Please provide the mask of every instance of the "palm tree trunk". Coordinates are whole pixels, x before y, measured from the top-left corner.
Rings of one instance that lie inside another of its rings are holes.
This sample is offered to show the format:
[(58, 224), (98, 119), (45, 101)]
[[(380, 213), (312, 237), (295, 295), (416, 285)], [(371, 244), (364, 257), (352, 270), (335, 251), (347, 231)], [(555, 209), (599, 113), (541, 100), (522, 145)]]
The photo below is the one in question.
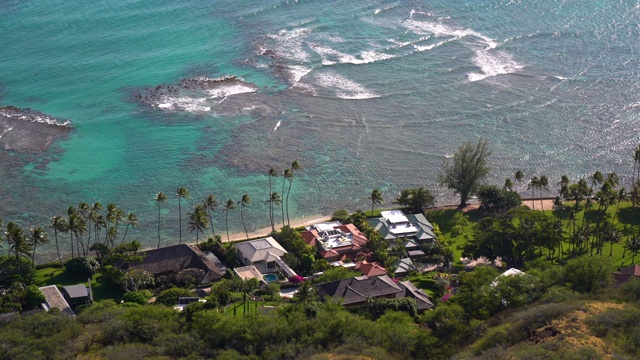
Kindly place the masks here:
[(158, 242), (157, 247), (159, 250), (160, 246), (160, 214), (161, 216), (160, 209), (160, 202), (158, 202), (158, 217), (157, 228)]
[(229, 243), (230, 241), (229, 231), (228, 226), (228, 215), (229, 209), (227, 209), (225, 216), (225, 222), (227, 237)]
[(34, 239), (34, 246), (32, 254), (32, 264), (35, 268), (35, 257), (37, 245), (38, 241)]
[(245, 204), (241, 203), (241, 216), (243, 227), (244, 228), (247, 239), (249, 238), (248, 235), (248, 234), (244, 220), (243, 213), (243, 209), (244, 205)]
[(70, 231), (70, 243), (72, 252), (71, 253), (71, 257), (73, 260), (74, 256), (74, 248), (73, 237), (73, 233), (70, 229), (69, 233)]
[(179, 244), (181, 244), (181, 219), (182, 221), (181, 214), (181, 205), (180, 196), (179, 198)]
[[(282, 221), (282, 227), (284, 227), (285, 223), (285, 215), (284, 206), (284, 202), (281, 202)], [(282, 193), (284, 196), (284, 191), (286, 179), (287, 178), (283, 175)]]
[(62, 263), (60, 253), (58, 242), (57, 235), (57, 228), (54, 227), (54, 234), (56, 246), (57, 253), (59, 260), (61, 267), (62, 265)]
[(291, 179), (289, 185), (286, 197), (286, 209), (287, 221), (287, 225), (290, 226), (289, 213), (289, 207), (288, 203), (290, 191), (292, 186), (293, 179)]
[(208, 210), (208, 215), (211, 226), (213, 237), (215, 238), (216, 235), (215, 232), (214, 226), (212, 220), (211, 214), (211, 210)]
[(126, 228), (125, 231), (125, 232), (121, 241), (121, 246), (124, 243), (128, 230), (130, 224), (128, 223)]

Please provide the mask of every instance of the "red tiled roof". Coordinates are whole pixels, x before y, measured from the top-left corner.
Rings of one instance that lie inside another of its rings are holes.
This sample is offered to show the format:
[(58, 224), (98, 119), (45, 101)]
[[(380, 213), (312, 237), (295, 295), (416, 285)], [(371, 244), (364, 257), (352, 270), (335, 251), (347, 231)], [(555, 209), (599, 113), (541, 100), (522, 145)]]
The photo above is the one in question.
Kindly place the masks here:
[(371, 263), (364, 261), (357, 262), (355, 268), (361, 271), (365, 275), (369, 277), (380, 276), (386, 274), (386, 269), (382, 267), (376, 262)]
[(317, 244), (317, 238), (319, 237), (319, 233), (315, 230), (309, 230), (301, 232), (302, 237), (309, 246), (314, 246), (314, 248)]
[(342, 225), (337, 227), (337, 229), (339, 229), (346, 233), (352, 233), (354, 237), (354, 244), (361, 246), (365, 245), (368, 241), (367, 237), (361, 232), (352, 224), (345, 224), (347, 225)]

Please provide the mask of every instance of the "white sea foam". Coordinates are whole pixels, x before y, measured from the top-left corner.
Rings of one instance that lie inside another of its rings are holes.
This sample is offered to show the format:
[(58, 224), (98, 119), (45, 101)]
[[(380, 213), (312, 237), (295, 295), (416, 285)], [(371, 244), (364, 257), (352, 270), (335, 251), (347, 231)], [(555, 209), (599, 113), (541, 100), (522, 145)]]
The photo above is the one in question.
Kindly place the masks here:
[(295, 83), (299, 82), (300, 80), (310, 72), (311, 72), (312, 68), (299, 65), (289, 65), (288, 69), (292, 76), (292, 82)]
[(195, 113), (209, 112), (211, 109), (211, 107), (206, 105), (207, 98), (178, 97), (162, 96), (159, 101), (155, 106), (161, 109), (168, 110), (183, 110), (188, 112)]
[(449, 36), (458, 39), (466, 37), (474, 37), (481, 40), (485, 44), (487, 48), (494, 49), (498, 44), (496, 41), (482, 34), (470, 29), (457, 28), (451, 27), (441, 23), (437, 23), (429, 21), (420, 21), (411, 18), (402, 22), (402, 25), (413, 32), (420, 35), (433, 34), (438, 37), (445, 37)]
[(0, 111), (0, 115), (10, 118), (17, 119), (24, 121), (40, 123), (51, 125), (60, 126), (70, 126), (71, 122), (70, 121), (60, 122), (56, 119), (43, 115), (39, 115), (35, 112), (27, 114), (19, 112), (10, 112)]
[(413, 44), (413, 46), (416, 50), (420, 52), (430, 50), (441, 46), (442, 45), (455, 40), (456, 39), (448, 39), (437, 43), (429, 45), (423, 46)]
[(316, 44), (310, 44), (310, 47), (319, 55), (323, 58), (323, 65), (331, 65), (337, 62), (345, 64), (353, 64), (357, 65), (366, 64), (389, 59), (394, 58), (394, 56), (389, 54), (379, 52), (372, 50), (361, 52), (360, 57), (358, 57), (348, 54), (343, 53), (328, 46)]
[(303, 46), (304, 40), (308, 37), (311, 32), (311, 28), (299, 28), (291, 30), (281, 30), (276, 34), (267, 35), (276, 41), (276, 52), (281, 56), (293, 61), (304, 62), (309, 61), (309, 54), (304, 50)]
[(496, 52), (485, 49), (480, 50), (475, 50), (475, 56), (473, 60), (474, 64), (480, 68), (481, 73), (474, 72), (468, 74), (468, 80), (472, 82), (478, 81), (492, 76), (512, 73), (523, 67), (512, 59), (510, 55), (504, 52)]
[(281, 121), (278, 121), (273, 130), (275, 132), (281, 124)]
[(320, 73), (314, 75), (317, 81), (317, 85), (336, 91), (336, 96), (343, 99), (366, 99), (379, 97), (379, 95), (369, 91), (365, 87), (358, 83), (348, 79), (341, 75), (331, 71)]
[(228, 96), (245, 93), (255, 92), (256, 88), (251, 86), (239, 83), (233, 84), (226, 84), (220, 87), (213, 89), (207, 90), (207, 94), (209, 94), (211, 98), (224, 98)]

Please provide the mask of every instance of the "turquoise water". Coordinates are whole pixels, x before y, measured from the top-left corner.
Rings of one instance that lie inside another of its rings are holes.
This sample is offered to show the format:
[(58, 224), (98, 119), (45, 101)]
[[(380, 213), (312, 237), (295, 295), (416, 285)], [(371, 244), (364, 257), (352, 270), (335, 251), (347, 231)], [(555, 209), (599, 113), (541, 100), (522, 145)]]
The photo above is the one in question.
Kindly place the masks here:
[(264, 276), (263, 274), (263, 279), (268, 283), (270, 283), (278, 280), (278, 279), (277, 275), (273, 274), (265, 274)]
[[(268, 225), (268, 168), (282, 169), (296, 159), (304, 165), (291, 190), (290, 214), (295, 218), (346, 208), (367, 207), (367, 196), (373, 188), (382, 188), (389, 203), (401, 188), (425, 185), (441, 195), (442, 202), (453, 201), (437, 184), (438, 166), (464, 141), (485, 137), (493, 146), (492, 181), (499, 182), (520, 168), (528, 177), (543, 174), (555, 179), (566, 172), (573, 180), (598, 170), (618, 172), (626, 182), (631, 172), (630, 150), (640, 142), (640, 83), (637, 51), (640, 17), (639, 3), (626, 1), (575, 2), (535, 1), (245, 1), (114, 1), (30, 0), (0, 3), (0, 104), (31, 108), (72, 122), (75, 129), (69, 139), (58, 142), (37, 157), (9, 152), (0, 165), (0, 217), (30, 225), (41, 224), (79, 202), (112, 202), (139, 215), (140, 226), (127, 235), (149, 245), (155, 244), (156, 212), (154, 197), (159, 190), (171, 195), (181, 185), (192, 192), (183, 213), (210, 192), (222, 200), (249, 194), (253, 202), (244, 214), (249, 230)], [(189, 93), (139, 102), (133, 94), (162, 85), (177, 85), (182, 78), (237, 76), (253, 90), (220, 87), (217, 93)], [(177, 200), (174, 196), (163, 208), (163, 235), (167, 243), (177, 238)], [(228, 215), (231, 231), (242, 230), (238, 208)], [(224, 215), (218, 212), (214, 225), (224, 230)], [(272, 190), (282, 192), (280, 177)]]

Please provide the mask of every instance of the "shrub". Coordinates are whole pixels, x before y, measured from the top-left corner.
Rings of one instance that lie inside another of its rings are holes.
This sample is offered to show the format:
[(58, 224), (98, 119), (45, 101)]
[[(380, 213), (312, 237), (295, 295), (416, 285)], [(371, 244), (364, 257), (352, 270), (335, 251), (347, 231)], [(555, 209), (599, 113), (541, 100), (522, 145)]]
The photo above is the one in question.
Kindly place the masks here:
[(156, 303), (162, 304), (168, 306), (172, 306), (177, 304), (180, 297), (192, 297), (196, 295), (187, 289), (177, 288), (172, 288), (163, 291), (158, 294), (156, 301)]
[(190, 287), (200, 283), (204, 279), (205, 273), (202, 269), (193, 268), (189, 268), (179, 271), (176, 275), (175, 280), (177, 285), (183, 287)]
[(90, 276), (98, 272), (100, 268), (100, 264), (95, 258), (89, 257), (79, 257), (70, 260), (65, 263), (65, 267), (70, 273), (78, 275)]
[(332, 214), (331, 221), (339, 221), (344, 224), (348, 223), (349, 221), (349, 212), (345, 209), (341, 209), (337, 210)]
[(613, 275), (612, 277), (613, 267), (609, 258), (599, 257), (580, 257), (580, 258), (569, 260), (565, 268), (565, 279), (570, 285), (573, 290), (583, 293), (592, 292), (603, 289), (613, 282)]
[(122, 298), (122, 300), (126, 302), (135, 303), (143, 305), (147, 303), (148, 301), (153, 295), (150, 290), (137, 290), (139, 291), (134, 291), (126, 293)]

